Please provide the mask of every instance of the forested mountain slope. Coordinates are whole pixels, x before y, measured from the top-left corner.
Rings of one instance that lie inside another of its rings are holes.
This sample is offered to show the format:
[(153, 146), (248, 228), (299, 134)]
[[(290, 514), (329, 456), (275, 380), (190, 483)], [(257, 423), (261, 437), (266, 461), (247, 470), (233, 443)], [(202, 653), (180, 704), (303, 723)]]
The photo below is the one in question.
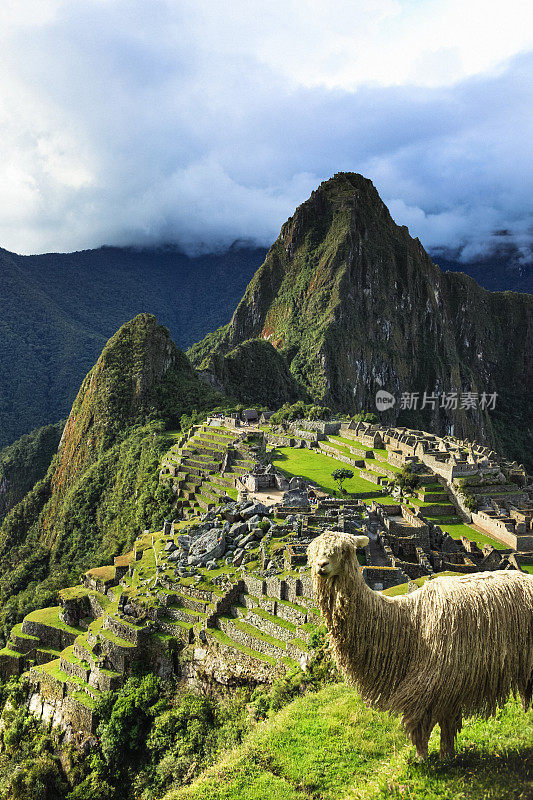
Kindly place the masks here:
[(5, 516), (31, 489), (37, 481), (43, 478), (57, 449), (65, 423), (61, 422), (52, 425), (45, 426), (23, 435), (20, 439), (0, 451), (0, 522)]
[(78, 579), (81, 568), (108, 563), (144, 529), (158, 527), (171, 507), (174, 497), (171, 491), (157, 482), (160, 459), (171, 443), (165, 429), (178, 426), (181, 415), (212, 408), (224, 402), (224, 397), (201, 382), (183, 353), (173, 343), (168, 332), (151, 314), (141, 314), (121, 327), (106, 345), (99, 359), (83, 381), (64, 429), (59, 448), (46, 474), (6, 517), (0, 527), (0, 622), (13, 623), (31, 608), (49, 604), (58, 588)]
[(99, 355), (106, 341), (123, 324), (141, 312), (153, 313), (170, 329), (173, 339), (183, 348), (226, 321), (241, 298), (248, 281), (264, 258), (265, 250), (237, 243), (226, 252), (190, 257), (174, 248), (148, 250), (106, 247), (74, 253), (21, 256), (0, 249), (0, 448), (37, 427), (66, 417), (83, 377)]

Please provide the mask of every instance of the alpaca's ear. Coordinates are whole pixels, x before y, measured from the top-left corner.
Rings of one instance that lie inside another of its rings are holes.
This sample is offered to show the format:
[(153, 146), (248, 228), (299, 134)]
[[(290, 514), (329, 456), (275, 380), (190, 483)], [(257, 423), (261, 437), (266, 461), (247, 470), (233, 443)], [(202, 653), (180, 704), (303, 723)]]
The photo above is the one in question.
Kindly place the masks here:
[(355, 544), (356, 548), (362, 548), (366, 547), (369, 543), (369, 539), (367, 536), (361, 535), (359, 536), (355, 536), (356, 543)]

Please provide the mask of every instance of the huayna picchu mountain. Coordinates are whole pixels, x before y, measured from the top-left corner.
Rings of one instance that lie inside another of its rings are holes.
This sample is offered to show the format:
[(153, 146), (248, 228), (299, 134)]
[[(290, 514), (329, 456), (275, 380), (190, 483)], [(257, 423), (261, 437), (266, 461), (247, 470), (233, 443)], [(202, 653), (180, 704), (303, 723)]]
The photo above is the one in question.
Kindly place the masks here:
[[(109, 341), (95, 365), (84, 380), (71, 410), (57, 451), (46, 474), (7, 516), (0, 528), (0, 557), (3, 568), (0, 578), (0, 601), (4, 620), (15, 621), (26, 607), (35, 606), (84, 566), (108, 562), (110, 557), (118, 554), (145, 528), (161, 522), (174, 501), (173, 493), (157, 484), (159, 460), (172, 441), (166, 430), (179, 425), (181, 415), (214, 408), (225, 398), (201, 382), (184, 354), (173, 344), (168, 330), (149, 314), (141, 314), (121, 327)], [(34, 595), (44, 593), (39, 602)]]
[[(248, 287), (230, 322), (191, 348), (188, 354), (196, 367), (221, 388), (228, 385), (225, 362), (234, 359), (244, 343), (259, 339), (271, 343), (268, 362), (286, 365), (303, 395), (349, 413), (375, 407), (375, 393), (382, 388), (395, 395), (397, 404), (381, 417), (387, 422), (479, 439), (503, 450), (508, 455), (525, 461), (531, 448), (533, 419), (528, 397), (533, 381), (533, 296), (525, 294), (488, 292), (463, 273), (442, 272), (430, 259), (418, 239), (411, 238), (407, 228), (396, 225), (370, 180), (354, 173), (340, 173), (320, 185), (286, 223)], [(497, 393), (496, 411), (462, 408), (462, 393)], [(419, 393), (419, 410), (399, 407), (402, 393)], [(458, 409), (440, 407), (442, 393), (458, 392)], [(230, 382), (231, 392), (250, 402), (250, 387)], [(440, 396), (435, 403), (420, 412), (424, 392)], [(264, 387), (257, 386), (258, 400), (263, 399)], [(264, 370), (264, 384), (268, 384), (268, 370)]]

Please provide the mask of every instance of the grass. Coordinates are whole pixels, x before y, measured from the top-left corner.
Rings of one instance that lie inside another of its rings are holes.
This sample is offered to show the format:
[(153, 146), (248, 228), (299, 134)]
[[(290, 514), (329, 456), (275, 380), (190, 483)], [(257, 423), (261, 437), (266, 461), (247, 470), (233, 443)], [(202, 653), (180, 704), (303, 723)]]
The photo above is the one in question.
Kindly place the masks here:
[(163, 800), (342, 800), (383, 800), (404, 798), (408, 800), (512, 800), (532, 798), (533, 788), (533, 710), (524, 715), (515, 701), (510, 700), (498, 716), (487, 721), (467, 720), (458, 739), (458, 755), (452, 763), (444, 764), (437, 760), (438, 727), (430, 739), (430, 759), (425, 763), (419, 764), (397, 718), (366, 708), (356, 692), (341, 683), (295, 700), (266, 722), (255, 727), (241, 746), (230, 752), (189, 786), (172, 789)]
[(88, 596), (92, 591), (86, 587), (81, 585), (71, 587), (67, 587), (60, 590), (58, 594), (60, 599), (64, 601), (74, 600), (83, 598)]
[(298, 637), (293, 638), (289, 641), (292, 645), (303, 652), (309, 652), (309, 647), (306, 642)]
[(485, 544), (491, 545), (497, 549), (507, 549), (508, 546), (485, 534), (483, 534), (471, 527), (462, 523), (455, 524), (449, 523), (440, 523), (436, 517), (435, 521), (443, 531), (447, 532), (455, 539), (460, 539), (463, 535), (471, 541), (478, 543), (481, 547)]
[(36, 667), (36, 670), (50, 675), (55, 680), (60, 683), (66, 683), (68, 682), (80, 686), (83, 692), (83, 688), (87, 683), (75, 675), (70, 675), (61, 670), (60, 665), (60, 658), (49, 662), (43, 665)]
[(78, 634), (82, 632), (81, 628), (68, 625), (59, 619), (59, 613), (61, 609), (58, 605), (57, 607), (49, 607), (31, 612), (24, 618), (29, 622), (36, 622), (71, 633)]
[(220, 619), (226, 622), (232, 623), (236, 629), (247, 635), (252, 639), (267, 643), (282, 650), (286, 650), (286, 643), (283, 641), (256, 628), (248, 623), (236, 618), (220, 615)]
[(89, 669), (90, 665), (86, 662), (81, 660), (75, 656), (73, 650), (73, 646), (69, 646), (61, 652), (61, 657), (66, 661), (76, 665), (80, 666), (85, 669)]
[(295, 610), (303, 613), (307, 613), (307, 611), (306, 607), (297, 604), (289, 601), (277, 599), (276, 601), (277, 603), (291, 608)]
[[(189, 623), (179, 620), (175, 620), (168, 617), (162, 617), (162, 622), (168, 625), (187, 630), (191, 630), (193, 627), (193, 622)], [(190, 612), (193, 613), (195, 612)]]
[[(408, 583), (404, 583), (389, 588), (383, 591), (382, 593), (390, 597), (401, 595), (406, 593), (408, 588)], [(444, 571), (439, 573), (438, 572), (438, 577), (451, 576), (459, 576), (464, 573), (449, 571)], [(425, 583), (429, 576), (424, 576), (413, 581), (419, 588)]]
[[(336, 469), (348, 467), (345, 463), (308, 449), (276, 448), (273, 461), (274, 466), (290, 477), (299, 476), (313, 481), (323, 490), (334, 496), (339, 496), (337, 485), (330, 474)], [(359, 477), (355, 473), (353, 478), (344, 482), (344, 487), (348, 493), (372, 492), (376, 499), (385, 503), (385, 496), (380, 494), (376, 485)], [(396, 502), (391, 496), (387, 502), (392, 503)]]
[(114, 644), (121, 647), (131, 648), (135, 648), (137, 646), (135, 644), (129, 641), (117, 636), (109, 630), (101, 628), (98, 632), (100, 637), (108, 640)]
[(83, 691), (79, 691), (72, 693), (72, 697), (76, 700), (82, 705), (86, 707), (92, 711), (96, 708), (96, 701), (85, 692)]
[(362, 458), (354, 454), (344, 445), (340, 442), (329, 441), (324, 443), (339, 453), (343, 455), (356, 461), (360, 461)]
[(328, 435), (326, 442), (328, 444), (338, 443), (347, 447), (352, 447), (357, 449), (365, 453), (374, 452), (363, 446), (359, 441), (337, 435)]
[(17, 658), (22, 658), (23, 654), (10, 648), (8, 645), (0, 650), (0, 656), (7, 656)]
[(62, 651), (56, 649), (43, 647), (39, 647), (36, 652), (39, 654), (45, 654), (49, 656), (49, 660), (54, 660), (60, 657)]
[(435, 501), (430, 501), (422, 500), (416, 497), (412, 496), (407, 499), (409, 503), (417, 506), (422, 509), (433, 506), (439, 506), (446, 507), (446, 513), (448, 513), (448, 508), (452, 514), (455, 512), (455, 508), (446, 495), (445, 494), (442, 502), (441, 500)]
[(217, 641), (223, 645), (229, 646), (249, 656), (269, 664), (274, 667), (277, 663), (275, 658), (256, 651), (231, 639), (229, 636), (219, 629), (208, 628), (209, 634)]
[(297, 628), (294, 624), (279, 617), (271, 614), (265, 611), (259, 607), (250, 608), (250, 612), (253, 613), (267, 621), (273, 624), (286, 629), (292, 632), (296, 632)]
[(17, 637), (36, 642), (40, 642), (39, 637), (33, 636), (22, 632), (22, 623), (16, 623), (11, 630), (10, 637)]
[(110, 565), (106, 565), (101, 567), (93, 568), (87, 571), (86, 575), (93, 578), (105, 581), (109, 581), (114, 579), (115, 575), (115, 567)]

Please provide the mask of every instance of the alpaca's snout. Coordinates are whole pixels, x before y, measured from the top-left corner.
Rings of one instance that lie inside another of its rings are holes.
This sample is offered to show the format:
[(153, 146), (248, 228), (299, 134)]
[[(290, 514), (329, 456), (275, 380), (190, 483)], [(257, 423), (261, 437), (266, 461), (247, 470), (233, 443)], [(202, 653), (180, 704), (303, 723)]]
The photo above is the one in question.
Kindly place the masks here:
[(326, 558), (322, 558), (317, 561), (317, 570), (320, 575), (325, 575), (329, 574), (330, 568), (330, 561)]

